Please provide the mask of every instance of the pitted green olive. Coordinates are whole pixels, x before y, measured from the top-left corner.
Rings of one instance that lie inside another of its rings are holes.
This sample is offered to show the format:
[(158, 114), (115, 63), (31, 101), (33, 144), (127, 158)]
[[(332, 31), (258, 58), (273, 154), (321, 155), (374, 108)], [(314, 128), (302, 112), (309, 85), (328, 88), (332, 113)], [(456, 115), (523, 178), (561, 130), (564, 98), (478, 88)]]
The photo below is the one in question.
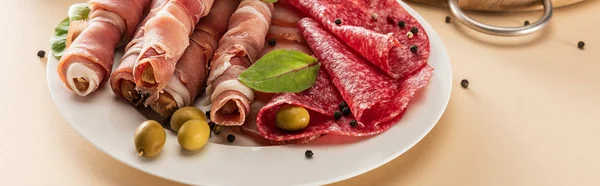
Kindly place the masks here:
[(276, 113), (276, 125), (281, 129), (287, 131), (298, 131), (303, 129), (309, 124), (310, 120), (310, 116), (308, 112), (305, 108), (298, 106), (287, 105), (280, 108)]
[(138, 154), (138, 156), (153, 157), (159, 154), (165, 144), (166, 140), (166, 133), (161, 124), (154, 120), (150, 120), (144, 122), (136, 129), (134, 137), (135, 146)]

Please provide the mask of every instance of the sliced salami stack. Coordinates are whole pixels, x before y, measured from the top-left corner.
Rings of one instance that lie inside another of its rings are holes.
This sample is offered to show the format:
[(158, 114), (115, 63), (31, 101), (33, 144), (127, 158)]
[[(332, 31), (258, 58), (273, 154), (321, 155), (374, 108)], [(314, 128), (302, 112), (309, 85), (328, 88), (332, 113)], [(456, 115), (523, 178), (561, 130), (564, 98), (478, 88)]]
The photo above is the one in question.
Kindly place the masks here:
[[(412, 74), (400, 80), (395, 80), (379, 70), (332, 35), (317, 22), (309, 18), (305, 18), (299, 22), (299, 27), (307, 42), (311, 46), (322, 65), (322, 69), (315, 85), (311, 88), (300, 93), (286, 93), (277, 95), (269, 104), (260, 110), (257, 120), (258, 130), (265, 138), (276, 141), (283, 141), (295, 139), (300, 139), (323, 134), (332, 134), (354, 136), (365, 136), (378, 134), (388, 129), (400, 120), (409, 102), (415, 92), (428, 84), (433, 69), (428, 66), (422, 67)], [(301, 106), (309, 110), (311, 120), (308, 126), (300, 132), (292, 133), (281, 130), (275, 124), (275, 114), (279, 108), (286, 105), (294, 105)], [(337, 120), (333, 117), (334, 112), (339, 109), (339, 104), (346, 101), (353, 114)], [(353, 119), (358, 121), (356, 126), (349, 125)]]
[(349, 0), (345, 1), (333, 0), (289, 0), (289, 3), (301, 10), (323, 25), (326, 29), (335, 35), (352, 48), (356, 52), (395, 79), (401, 79), (413, 73), (421, 68), (425, 65), (428, 58), (430, 49), (428, 36), (417, 20), (413, 17), (395, 0)]

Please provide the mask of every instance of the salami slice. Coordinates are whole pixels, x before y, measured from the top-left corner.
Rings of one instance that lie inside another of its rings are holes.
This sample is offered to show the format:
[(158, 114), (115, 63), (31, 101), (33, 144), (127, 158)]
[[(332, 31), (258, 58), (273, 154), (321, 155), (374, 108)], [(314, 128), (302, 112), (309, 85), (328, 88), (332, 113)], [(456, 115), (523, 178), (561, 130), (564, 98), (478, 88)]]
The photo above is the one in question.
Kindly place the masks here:
[[(339, 120), (334, 119), (333, 114), (338, 108), (339, 103), (344, 101), (324, 69), (321, 70), (314, 86), (309, 89), (299, 93), (287, 93), (279, 94), (272, 99), (268, 104), (259, 111), (256, 124), (259, 132), (264, 138), (285, 143), (304, 143), (309, 142), (315, 137), (327, 134), (350, 136), (369, 136), (378, 134), (384, 132), (397, 123), (402, 117), (406, 107), (416, 91), (423, 87), (427, 84), (433, 68), (426, 66), (407, 78), (399, 82), (402, 88), (400, 92), (401, 99), (400, 104), (404, 106), (398, 108), (400, 113), (393, 118), (377, 125), (361, 125), (354, 127), (350, 125), (350, 122), (355, 119), (352, 115), (343, 117)], [(302, 106), (308, 110), (311, 118), (309, 125), (306, 128), (299, 132), (292, 133), (284, 131), (278, 128), (275, 123), (275, 116), (278, 109), (287, 105), (291, 105)], [(270, 142), (274, 144), (277, 142)]]
[[(319, 22), (327, 29), (338, 37), (353, 49), (389, 75), (396, 79), (400, 79), (413, 73), (425, 65), (429, 56), (430, 47), (427, 34), (417, 20), (413, 17), (395, 0), (347, 0), (343, 1), (337, 0), (289, 0), (289, 3), (301, 10)], [(391, 33), (394, 38), (389, 38)]]
[[(356, 54), (349, 48), (338, 40), (315, 21), (309, 18), (304, 18), (299, 23), (299, 29), (319, 60), (322, 64), (322, 68), (326, 70), (331, 77), (333, 83), (349, 106), (353, 114), (357, 119), (360, 125), (376, 125), (393, 119), (400, 115), (407, 103), (407, 97), (404, 93), (402, 83), (388, 76)], [(426, 84), (429, 78), (425, 78), (421, 81)]]

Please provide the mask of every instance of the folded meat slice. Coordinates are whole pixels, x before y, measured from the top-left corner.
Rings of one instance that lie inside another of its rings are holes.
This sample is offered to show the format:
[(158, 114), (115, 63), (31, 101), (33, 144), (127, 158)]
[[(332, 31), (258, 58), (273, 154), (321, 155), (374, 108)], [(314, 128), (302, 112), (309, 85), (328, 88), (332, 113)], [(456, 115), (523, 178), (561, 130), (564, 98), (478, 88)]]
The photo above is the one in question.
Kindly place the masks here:
[(255, 61), (263, 48), (265, 42), (265, 38), (271, 21), (272, 12), (274, 8), (272, 3), (268, 3), (260, 0), (242, 0), (239, 6), (230, 19), (229, 24), (229, 29), (221, 39), (219, 43), (219, 47), (212, 58), (209, 77), (207, 83), (207, 93), (212, 104), (211, 111), (211, 119), (221, 125), (238, 126), (243, 124), (249, 111), (250, 105), (254, 98), (253, 90), (240, 83), (236, 78)]
[[(391, 120), (374, 125), (367, 125), (351, 126), (350, 122), (356, 118), (353, 115), (345, 116), (338, 120), (334, 119), (333, 113), (339, 110), (339, 106), (344, 100), (332, 82), (331, 78), (323, 68), (321, 70), (315, 84), (309, 89), (299, 93), (283, 93), (276, 96), (265, 106), (258, 113), (256, 125), (262, 137), (268, 140), (274, 141), (271, 144), (299, 144), (311, 142), (324, 134), (348, 136), (370, 136), (382, 133), (396, 124), (402, 119), (405, 109), (414, 93), (426, 85), (431, 75), (432, 69), (431, 67), (426, 66), (399, 82), (403, 88), (402, 101), (403, 107), (399, 108), (400, 114), (396, 115)], [(307, 127), (301, 131), (293, 132), (283, 131), (276, 126), (276, 112), (280, 108), (288, 105), (301, 106), (308, 110), (310, 115), (310, 121)]]
[(134, 82), (133, 75), (133, 69), (139, 55), (143, 46), (143, 44), (145, 29), (144, 25), (149, 19), (153, 18), (160, 9), (168, 0), (152, 0), (151, 7), (149, 12), (145, 19), (143, 20), (133, 38), (127, 45), (125, 49), (125, 53), (121, 59), (119, 66), (115, 69), (110, 78), (110, 84), (113, 91), (115, 95), (122, 97), (134, 105), (138, 106), (142, 103), (144, 99), (142, 97), (135, 89), (136, 86)]
[[(395, 79), (400, 79), (413, 73), (425, 65), (429, 56), (430, 46), (427, 34), (423, 28), (416, 19), (409, 14), (396, 0), (349, 0), (345, 1), (333, 0), (289, 0), (290, 5), (291, 4), (310, 16), (343, 41), (360, 55)], [(335, 21), (339, 19), (339, 24)]]
[[(324, 68), (330, 76), (333, 83), (347, 103), (352, 113), (356, 118), (360, 126), (372, 126), (392, 120), (402, 113), (414, 91), (405, 91), (406, 89), (401, 82), (388, 76), (367, 61), (356, 54), (348, 47), (327, 31), (317, 22), (309, 18), (304, 18), (299, 23), (299, 27), (305, 38)], [(429, 82), (430, 70), (428, 75), (416, 80), (420, 88)]]
[(128, 1), (114, 0), (92, 0), (89, 2), (91, 10), (88, 25), (69, 46), (60, 60), (57, 69), (57, 71), (62, 81), (67, 87), (78, 95), (85, 96), (95, 91), (102, 83), (106, 82), (105, 77), (109, 75), (112, 69), (114, 54), (114, 50), (122, 39), (129, 39), (135, 31), (135, 28), (142, 19), (144, 9), (149, 4), (149, 0), (132, 0)]
[(189, 38), (195, 26), (201, 17), (207, 16), (215, 0), (170, 0), (158, 11), (154, 17), (148, 20), (145, 24), (144, 44), (136, 63), (134, 67), (133, 75), (137, 90), (149, 96), (143, 104), (147, 106), (157, 100), (160, 92), (169, 82), (174, 72), (177, 63), (189, 45)]
[(204, 85), (208, 74), (208, 63), (214, 52), (217, 49), (219, 40), (227, 30), (227, 24), (232, 14), (236, 9), (241, 1), (237, 0), (222, 0), (220, 1), (215, 1), (210, 13), (206, 17), (202, 18), (195, 28), (194, 32), (189, 39), (190, 44), (177, 64), (175, 72), (171, 79), (160, 95), (158, 100), (151, 104), (151, 108), (158, 113), (164, 116), (170, 116), (176, 110), (182, 107), (191, 105), (198, 94)]

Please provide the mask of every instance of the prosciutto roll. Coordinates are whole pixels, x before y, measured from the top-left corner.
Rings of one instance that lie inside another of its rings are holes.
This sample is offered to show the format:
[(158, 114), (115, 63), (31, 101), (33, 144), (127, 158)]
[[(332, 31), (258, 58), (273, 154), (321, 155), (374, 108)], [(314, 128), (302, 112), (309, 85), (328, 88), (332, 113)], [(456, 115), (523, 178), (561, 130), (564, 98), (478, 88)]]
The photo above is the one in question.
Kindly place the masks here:
[(132, 40), (128, 43), (125, 49), (125, 53), (121, 59), (121, 61), (119, 65), (114, 71), (111, 75), (110, 81), (111, 87), (115, 95), (119, 96), (124, 98), (134, 105), (140, 105), (143, 100), (142, 96), (135, 90), (135, 85), (133, 77), (133, 69), (139, 55), (143, 46), (143, 44), (145, 29), (144, 25), (149, 19), (153, 18), (160, 9), (168, 0), (152, 0), (151, 7), (150, 11), (144, 20), (140, 25)]
[(244, 85), (237, 80), (237, 77), (253, 63), (264, 47), (265, 39), (271, 20), (272, 12), (274, 8), (272, 3), (268, 3), (260, 0), (242, 0), (239, 6), (230, 19), (229, 24), (229, 29), (221, 39), (219, 43), (219, 47), (215, 53), (211, 62), (210, 74), (208, 80), (207, 93), (212, 104), (211, 109), (211, 119), (220, 125), (235, 126), (239, 126), (243, 124), (247, 115), (250, 110), (250, 104), (254, 98), (253, 90)]
[(425, 65), (429, 56), (430, 49), (428, 36), (423, 28), (414, 17), (413, 17), (395, 0), (350, 0), (346, 1), (330, 0), (289, 0), (289, 3), (296, 7), (310, 16), (343, 41), (355, 51), (370, 62), (390, 76), (396, 79), (400, 79), (410, 75)]
[(113, 63), (114, 54), (114, 50), (122, 39), (127, 39), (131, 38), (143, 16), (145, 7), (149, 4), (149, 0), (132, 0), (128, 1), (114, 0), (92, 0), (89, 2), (91, 10), (88, 25), (69, 46), (60, 60), (57, 69), (59, 75), (62, 81), (67, 87), (78, 95), (82, 96), (86, 96), (95, 91), (102, 83), (106, 82), (105, 76), (110, 75)]
[(194, 34), (189, 38), (190, 44), (177, 64), (175, 72), (168, 84), (160, 95), (158, 100), (151, 104), (151, 108), (158, 113), (164, 116), (169, 116), (179, 108), (191, 105), (198, 93), (202, 89), (208, 74), (208, 63), (214, 52), (217, 49), (219, 40), (227, 30), (227, 24), (231, 16), (238, 6), (240, 2), (239, 0), (221, 0), (215, 2), (210, 12), (206, 17), (202, 18), (195, 28)]
[(137, 90), (149, 95), (149, 96), (143, 104), (147, 106), (158, 99), (159, 93), (169, 82), (175, 70), (176, 65), (186, 49), (189, 45), (189, 38), (200, 18), (206, 16), (209, 12), (215, 0), (170, 0), (155, 14), (157, 15), (147, 21), (144, 26), (145, 30), (143, 46), (133, 71), (133, 75)]

